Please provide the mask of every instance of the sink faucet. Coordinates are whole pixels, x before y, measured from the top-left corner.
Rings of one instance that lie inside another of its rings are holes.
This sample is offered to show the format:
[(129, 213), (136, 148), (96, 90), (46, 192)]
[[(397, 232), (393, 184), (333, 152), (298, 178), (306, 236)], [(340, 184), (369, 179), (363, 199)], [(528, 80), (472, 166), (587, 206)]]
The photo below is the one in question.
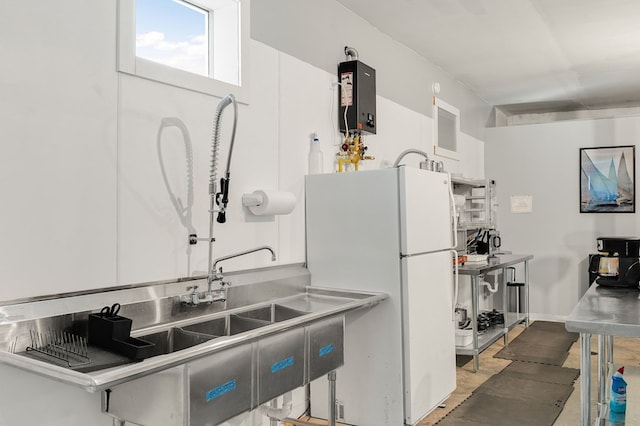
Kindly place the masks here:
[[(188, 286), (186, 290), (192, 293), (181, 297), (182, 303), (192, 306), (196, 306), (202, 303), (211, 303), (219, 301), (224, 302), (227, 298), (227, 289), (230, 283), (223, 281), (223, 274), (222, 267), (216, 270), (217, 264), (222, 261), (241, 256), (262, 250), (268, 250), (271, 254), (271, 260), (275, 262), (276, 258), (274, 250), (269, 246), (263, 246), (221, 257), (215, 260), (213, 263), (207, 279), (208, 289), (203, 295), (197, 293), (198, 286)], [(219, 288), (215, 290), (212, 289), (212, 283), (219, 280)]]
[(276, 256), (274, 251), (272, 247), (266, 245), (252, 249), (221, 257), (215, 260), (212, 265), (208, 278), (208, 284), (210, 288), (213, 281), (222, 281), (223, 277), (222, 272), (222, 268), (221, 266), (217, 272), (216, 268), (218, 263), (222, 261), (252, 253), (263, 250), (268, 250), (271, 254), (271, 260), (274, 261), (276, 260)]
[[(213, 244), (215, 240), (213, 231), (215, 219), (216, 205), (219, 207), (217, 221), (219, 223), (226, 223), (226, 210), (228, 201), (230, 174), (230, 167), (236, 131), (237, 121), (237, 104), (234, 96), (230, 94), (219, 102), (214, 117), (214, 126), (212, 138), (211, 159), (209, 182), (209, 195), (210, 199), (209, 218), (209, 234), (208, 238), (198, 238), (197, 234), (193, 233), (189, 235), (189, 245), (195, 245), (199, 241), (208, 241), (208, 264), (211, 265), (213, 258)], [(233, 105), (234, 112), (233, 125), (231, 136), (231, 140), (227, 160), (227, 166), (225, 177), (220, 179), (220, 192), (217, 191), (217, 167), (220, 144), (219, 140), (220, 136), (222, 115), (225, 108), (230, 105)]]
[(227, 295), (227, 286), (231, 284), (224, 282), (220, 282), (220, 288), (212, 291), (210, 283), (208, 291), (201, 294), (197, 293), (198, 285), (188, 286), (186, 289), (191, 292), (187, 295), (183, 295), (180, 299), (182, 303), (191, 306), (197, 306), (202, 303), (210, 304), (214, 302), (222, 302), (226, 301)]

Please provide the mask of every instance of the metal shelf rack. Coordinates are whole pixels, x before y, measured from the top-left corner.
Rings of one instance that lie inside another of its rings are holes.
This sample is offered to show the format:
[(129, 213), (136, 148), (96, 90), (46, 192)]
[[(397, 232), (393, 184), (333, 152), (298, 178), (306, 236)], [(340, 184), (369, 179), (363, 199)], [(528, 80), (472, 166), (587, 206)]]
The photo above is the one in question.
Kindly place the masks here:
[[(474, 367), (474, 373), (479, 370), (479, 354), (502, 336), (506, 345), (508, 345), (508, 332), (518, 324), (524, 323), (527, 328), (529, 324), (529, 268), (528, 261), (532, 259), (534, 255), (498, 255), (489, 258), (487, 263), (479, 264), (465, 264), (460, 266), (458, 271), (460, 275), (468, 275), (471, 279), (472, 305), (471, 320), (473, 339), (469, 345), (456, 347), (456, 355), (473, 355)], [(482, 334), (478, 333), (477, 321), (479, 306), (480, 283), (483, 276), (488, 273), (502, 269), (503, 285), (503, 310), (505, 318), (504, 324), (500, 327), (496, 326), (491, 327)], [(523, 300), (520, 306), (521, 312), (507, 312), (507, 291), (506, 268), (524, 263), (524, 285)]]
[(458, 228), (463, 229), (495, 228), (496, 224), (496, 214), (495, 209), (496, 205), (495, 194), (495, 183), (493, 180), (479, 179), (471, 179), (460, 177), (452, 177), (451, 180), (453, 192), (458, 195), (463, 195), (465, 198), (464, 206), (460, 209), (460, 215), (458, 221)]

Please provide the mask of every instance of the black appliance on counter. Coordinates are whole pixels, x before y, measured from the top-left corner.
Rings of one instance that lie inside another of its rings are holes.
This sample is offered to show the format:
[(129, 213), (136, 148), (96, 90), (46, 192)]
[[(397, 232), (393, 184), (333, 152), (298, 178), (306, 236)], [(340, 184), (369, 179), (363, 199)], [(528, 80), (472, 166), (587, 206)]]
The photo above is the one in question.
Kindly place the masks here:
[(597, 248), (599, 253), (590, 255), (589, 262), (589, 269), (590, 283), (595, 283), (602, 286), (611, 287), (630, 287), (634, 288), (640, 286), (640, 267), (639, 263), (640, 255), (640, 239), (636, 238), (614, 237), (601, 237), (597, 239)]
[(487, 229), (483, 230), (481, 229), (478, 233), (475, 238), (476, 246), (476, 254), (487, 254), (491, 257), (495, 257), (501, 246), (501, 241), (500, 232), (494, 229)]

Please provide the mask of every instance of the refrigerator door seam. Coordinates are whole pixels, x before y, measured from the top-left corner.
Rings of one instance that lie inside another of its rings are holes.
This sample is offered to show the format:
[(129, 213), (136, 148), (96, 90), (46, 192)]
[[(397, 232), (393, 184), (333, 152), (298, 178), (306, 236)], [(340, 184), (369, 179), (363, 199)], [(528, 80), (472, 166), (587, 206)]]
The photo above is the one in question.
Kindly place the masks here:
[(400, 258), (414, 257), (417, 256), (425, 255), (449, 251), (453, 250), (450, 248), (446, 248), (444, 249), (440, 249), (415, 253), (406, 254), (400, 253)]

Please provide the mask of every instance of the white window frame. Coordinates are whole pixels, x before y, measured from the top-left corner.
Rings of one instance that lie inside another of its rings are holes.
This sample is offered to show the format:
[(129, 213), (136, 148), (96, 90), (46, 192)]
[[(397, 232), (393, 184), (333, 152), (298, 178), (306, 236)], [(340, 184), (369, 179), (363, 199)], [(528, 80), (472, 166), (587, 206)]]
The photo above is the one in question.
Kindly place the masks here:
[[(448, 158), (454, 160), (460, 160), (460, 155), (457, 150), (460, 139), (460, 114), (459, 109), (434, 96), (433, 99), (433, 130), (434, 150), (434, 154), (438, 156)], [(439, 132), (438, 128), (439, 118), (439, 110), (443, 110), (455, 116), (454, 131), (456, 151), (455, 151), (439, 146)]]
[[(136, 56), (136, 43), (135, 0), (118, 0), (118, 14), (117, 70), (121, 72), (177, 87), (219, 97), (223, 97), (232, 92), (238, 102), (249, 104), (249, 87), (248, 83), (250, 24), (250, 0), (237, 0), (240, 4), (239, 42), (240, 46), (240, 69), (239, 73), (240, 85), (235, 85), (209, 77), (192, 73), (148, 60)], [(211, 35), (209, 40), (210, 52), (214, 44)]]

